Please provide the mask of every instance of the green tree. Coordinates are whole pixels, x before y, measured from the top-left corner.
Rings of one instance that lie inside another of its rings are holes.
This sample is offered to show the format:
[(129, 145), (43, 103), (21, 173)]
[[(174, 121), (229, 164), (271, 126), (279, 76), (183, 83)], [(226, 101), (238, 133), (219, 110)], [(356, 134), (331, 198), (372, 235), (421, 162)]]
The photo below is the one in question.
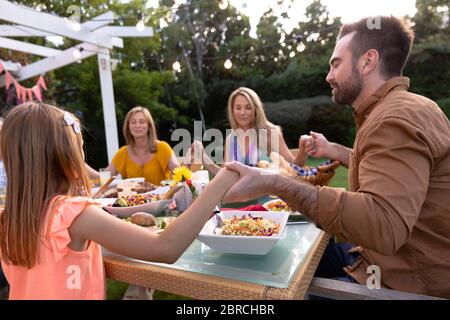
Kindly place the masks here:
[(416, 7), (417, 11), (412, 20), (415, 25), (416, 42), (420, 43), (423, 42), (443, 42), (447, 43), (450, 38), (449, 5), (447, 0), (416, 0)]

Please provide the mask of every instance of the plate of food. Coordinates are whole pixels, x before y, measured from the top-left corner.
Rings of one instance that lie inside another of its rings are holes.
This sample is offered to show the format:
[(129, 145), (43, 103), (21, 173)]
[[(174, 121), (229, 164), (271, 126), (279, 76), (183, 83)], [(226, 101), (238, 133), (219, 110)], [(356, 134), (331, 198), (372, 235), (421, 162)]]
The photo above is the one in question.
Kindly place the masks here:
[(142, 212), (137, 212), (127, 217), (118, 217), (125, 221), (134, 224), (144, 227), (154, 232), (159, 233), (163, 231), (169, 224), (173, 222), (176, 217), (156, 217), (150, 213)]
[[(139, 194), (148, 193), (157, 189), (158, 188), (154, 185), (148, 182), (144, 181), (131, 181), (129, 182), (136, 183), (131, 187), (131, 191), (134, 191)], [(118, 192), (122, 191), (118, 184), (113, 181), (109, 187), (103, 192), (99, 195), (99, 198), (118, 198)], [(94, 194), (101, 188), (92, 188), (92, 194)], [(131, 179), (127, 179), (125, 180), (118, 180), (122, 182), (125, 181), (133, 180)], [(138, 178), (132, 178), (135, 179), (140, 179)]]
[(200, 241), (212, 249), (222, 253), (227, 253), (257, 255), (265, 255), (274, 247), (279, 240), (285, 237), (284, 230), (289, 216), (289, 212), (260, 212), (238, 211), (224, 211), (220, 213), (225, 224), (219, 233), (216, 227), (217, 223), (215, 217), (212, 217), (204, 226), (197, 238)]
[(103, 208), (110, 213), (120, 217), (128, 217), (137, 212), (142, 212), (149, 213), (156, 216), (162, 214), (163, 210), (174, 199), (163, 200), (161, 195), (147, 194), (138, 194), (134, 195), (118, 197), (112, 204), (106, 205)]
[(300, 215), (300, 213), (291, 209), (287, 204), (286, 202), (280, 199), (275, 199), (267, 202), (263, 204), (263, 206), (266, 210), (270, 211), (279, 212), (288, 212), (293, 215)]

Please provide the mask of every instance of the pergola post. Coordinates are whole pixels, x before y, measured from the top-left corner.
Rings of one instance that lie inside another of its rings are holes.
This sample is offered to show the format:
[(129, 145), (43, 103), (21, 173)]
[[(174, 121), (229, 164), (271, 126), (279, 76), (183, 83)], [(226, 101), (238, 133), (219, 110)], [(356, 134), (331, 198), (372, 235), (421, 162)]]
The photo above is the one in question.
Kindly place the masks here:
[[(108, 161), (112, 162), (112, 158), (119, 147), (110, 57), (110, 50), (114, 47), (123, 48), (123, 37), (153, 37), (153, 30), (149, 27), (139, 30), (132, 26), (109, 26), (114, 20), (114, 13), (109, 11), (81, 24), (80, 30), (76, 31), (67, 19), (33, 9), (4, 0), (0, 0), (0, 20), (7, 20), (10, 24), (0, 26), (0, 48), (6, 48), (45, 57), (28, 65), (21, 67), (6, 65), (7, 70), (13, 72), (17, 81), (21, 81), (76, 62), (97, 54), (98, 60), (107, 150)], [(73, 47), (62, 50), (36, 45), (9, 38), (31, 37), (63, 36), (81, 42)], [(0, 75), (0, 88), (5, 87), (5, 75)], [(74, 55), (74, 50), (78, 50), (78, 56)]]
[(117, 127), (113, 86), (111, 67), (109, 51), (108, 49), (107, 53), (101, 53), (97, 54), (98, 60), (100, 82), (103, 108), (103, 114), (106, 137), (108, 163), (111, 163), (113, 157), (119, 147)]

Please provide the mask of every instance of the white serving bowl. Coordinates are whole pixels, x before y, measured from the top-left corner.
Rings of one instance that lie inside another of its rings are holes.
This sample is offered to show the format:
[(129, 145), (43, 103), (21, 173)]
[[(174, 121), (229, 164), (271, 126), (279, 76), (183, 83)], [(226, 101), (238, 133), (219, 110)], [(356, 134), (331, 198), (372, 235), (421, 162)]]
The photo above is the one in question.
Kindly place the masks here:
[(137, 212), (144, 212), (149, 213), (155, 216), (157, 216), (163, 213), (163, 209), (174, 199), (170, 199), (168, 200), (162, 200), (144, 204), (140, 205), (125, 207), (114, 207), (111, 205), (106, 205), (102, 207), (112, 214), (121, 217), (128, 217)]
[(279, 240), (285, 238), (285, 234), (284, 230), (289, 216), (289, 212), (276, 212), (268, 211), (264, 212), (252, 211), (222, 211), (221, 214), (223, 219), (228, 219), (234, 216), (239, 216), (251, 214), (254, 216), (262, 216), (263, 218), (272, 220), (280, 224), (280, 231), (277, 235), (271, 236), (239, 236), (214, 234), (214, 230), (216, 226), (216, 219), (213, 217), (207, 221), (197, 238), (200, 241), (212, 249), (219, 252), (224, 253), (259, 255), (265, 255), (272, 249)]

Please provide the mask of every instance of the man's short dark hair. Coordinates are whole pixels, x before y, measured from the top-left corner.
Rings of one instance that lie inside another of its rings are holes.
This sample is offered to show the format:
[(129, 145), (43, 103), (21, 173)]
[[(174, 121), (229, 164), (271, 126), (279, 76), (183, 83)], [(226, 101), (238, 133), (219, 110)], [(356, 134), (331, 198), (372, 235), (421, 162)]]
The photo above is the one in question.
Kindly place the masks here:
[[(338, 36), (338, 40), (350, 33), (356, 32), (350, 44), (350, 50), (352, 54), (354, 64), (365, 53), (370, 49), (374, 49), (378, 51), (380, 59), (380, 70), (386, 79), (401, 75), (411, 50), (414, 38), (414, 32), (410, 26), (404, 21), (398, 18), (391, 16), (380, 16), (382, 17), (364, 18), (357, 22), (343, 25)], [(370, 25), (375, 21), (377, 23)]]

